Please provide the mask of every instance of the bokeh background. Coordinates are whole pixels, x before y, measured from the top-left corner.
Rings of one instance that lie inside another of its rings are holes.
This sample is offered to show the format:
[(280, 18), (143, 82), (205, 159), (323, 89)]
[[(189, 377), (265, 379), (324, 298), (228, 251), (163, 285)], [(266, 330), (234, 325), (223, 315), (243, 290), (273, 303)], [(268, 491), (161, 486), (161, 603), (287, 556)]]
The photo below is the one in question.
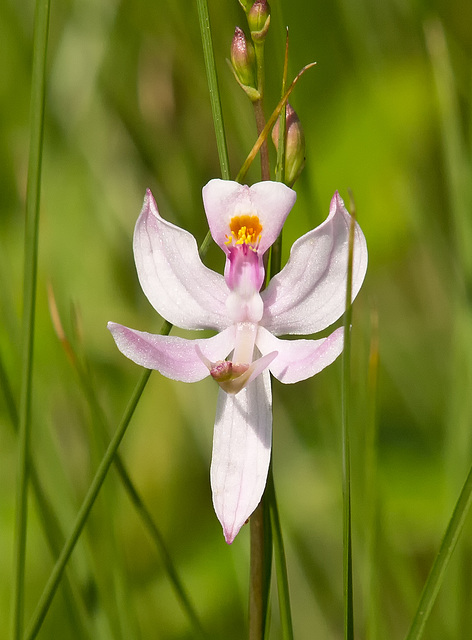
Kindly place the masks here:
[[(472, 322), (470, 317), (472, 262), (471, 132), (472, 4), (467, 0), (291, 0), (272, 3), (272, 22), (267, 43), (267, 115), (279, 98), (286, 24), (290, 29), (290, 76), (311, 60), (318, 64), (299, 81), (291, 100), (302, 122), (307, 140), (306, 168), (296, 186), (298, 201), (286, 224), (284, 253), (295, 239), (324, 220), (335, 188), (347, 200), (351, 188), (369, 249), (369, 272), (354, 309), (351, 405), (355, 603), (358, 638), (403, 639), (471, 461)], [(118, 352), (105, 326), (110, 319), (145, 331), (158, 331), (161, 323), (139, 288), (132, 257), (132, 233), (146, 187), (151, 187), (163, 216), (191, 231), (201, 241), (207, 231), (200, 188), (219, 171), (196, 9), (191, 0), (62, 0), (51, 7), (41, 213), (33, 409), (32, 452), (44, 490), (66, 536), (105, 448), (95, 418), (51, 320), (47, 290), (52, 291), (65, 329), (86, 367), (110, 434), (116, 428), (141, 371)], [(237, 639), (246, 637), (249, 530), (243, 529), (231, 547), (226, 546), (212, 508), (208, 476), (217, 386), (209, 380), (193, 385), (171, 382), (154, 373), (149, 382), (119, 452), (159, 527), (209, 638)], [(274, 383), (274, 473), (286, 545), (296, 639), (342, 638), (341, 366), (339, 361), (317, 377), (292, 387)], [(112, 469), (70, 562), (71, 578), (79, 593), (93, 638), (174, 640), (194, 637), (155, 547)], [(34, 3), (5, 0), (0, 5), (0, 352), (4, 384), (19, 398), (24, 219)], [(256, 139), (252, 110), (226, 64), (235, 25), (245, 27), (245, 15), (236, 0), (208, 1), (233, 177)], [(18, 457), (11, 402), (0, 395), (0, 621), (9, 620), (17, 461)], [(471, 627), (472, 551), (469, 521), (425, 632), (429, 640), (461, 640)], [(32, 495), (28, 533), (26, 616), (31, 616), (53, 564)], [(83, 638), (67, 609), (62, 593), (57, 593), (39, 638)], [(223, 258), (213, 246), (206, 263), (222, 270)], [(271, 637), (280, 638), (275, 598)], [(0, 624), (0, 638), (8, 637), (8, 622)], [(256, 166), (248, 179), (259, 179)]]

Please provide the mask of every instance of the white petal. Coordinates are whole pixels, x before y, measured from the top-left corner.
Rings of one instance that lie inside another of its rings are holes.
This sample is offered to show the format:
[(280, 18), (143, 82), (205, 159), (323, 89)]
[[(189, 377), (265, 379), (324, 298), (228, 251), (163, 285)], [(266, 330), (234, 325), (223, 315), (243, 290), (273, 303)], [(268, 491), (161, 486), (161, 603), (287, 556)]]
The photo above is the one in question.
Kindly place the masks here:
[[(281, 272), (272, 278), (266, 290), (261, 293), (264, 304), (264, 315), (260, 323), (275, 335), (294, 334), (310, 334), (324, 329), (332, 324), (344, 313), (345, 306), (349, 231), (351, 217), (337, 191), (331, 202), (330, 213), (326, 221), (297, 240), (292, 247), (289, 260)], [(364, 279), (367, 267), (367, 250), (365, 238), (358, 224), (356, 222), (353, 262), (353, 278), (352, 283), (353, 299), (357, 294)]]
[(272, 426), (270, 373), (266, 370), (237, 394), (232, 396), (219, 389), (214, 432), (213, 449), (211, 469), (211, 482), (215, 512), (223, 528), (225, 538), (228, 543), (232, 542), (242, 526), (259, 504), (265, 487), (270, 459)]
[(197, 353), (196, 345), (208, 360), (222, 360), (233, 350), (235, 339), (235, 328), (232, 326), (213, 337), (208, 339), (189, 340), (174, 336), (162, 336), (139, 331), (111, 322), (107, 324), (119, 349), (123, 354), (137, 364), (149, 369), (155, 369), (168, 378), (185, 382), (196, 382), (209, 375), (208, 369)]
[(229, 223), (234, 216), (245, 214), (257, 215), (263, 228), (259, 248), (261, 256), (273, 243), (279, 234), (288, 215), (296, 200), (296, 193), (291, 189), (282, 183), (270, 181), (259, 182), (249, 187), (233, 181), (213, 179), (202, 190), (204, 205), (212, 236), (216, 243), (226, 252), (227, 250), (225, 243), (230, 228)]
[(196, 241), (191, 234), (161, 218), (151, 192), (148, 189), (141, 213), (136, 224), (134, 235), (134, 255), (140, 283), (145, 294), (152, 305), (161, 316), (176, 326), (187, 329), (199, 329), (208, 328), (220, 330), (229, 326), (225, 304), (228, 289), (223, 277), (204, 266), (199, 256)]
[(271, 373), (280, 381), (284, 383), (294, 383), (311, 377), (329, 365), (341, 354), (343, 347), (343, 334), (344, 330), (342, 327), (336, 330), (328, 337), (317, 340), (306, 340), (302, 339), (292, 340), (282, 340), (275, 337), (263, 327), (259, 327), (256, 344), (263, 355), (275, 351), (279, 353), (269, 366)]

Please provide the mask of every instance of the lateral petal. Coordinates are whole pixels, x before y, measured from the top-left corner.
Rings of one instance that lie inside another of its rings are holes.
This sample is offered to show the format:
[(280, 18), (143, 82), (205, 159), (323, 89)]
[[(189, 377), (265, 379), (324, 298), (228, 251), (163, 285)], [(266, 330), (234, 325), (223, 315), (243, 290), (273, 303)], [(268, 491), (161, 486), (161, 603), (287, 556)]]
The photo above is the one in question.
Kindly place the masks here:
[(164, 336), (138, 331), (109, 321), (108, 327), (113, 336), (119, 350), (127, 357), (137, 364), (149, 369), (155, 369), (168, 378), (184, 382), (196, 382), (209, 375), (209, 371), (197, 352), (197, 345), (202, 354), (210, 360), (222, 360), (233, 350), (235, 341), (235, 328), (232, 326), (211, 338), (205, 339), (190, 340), (174, 336)]
[(263, 355), (275, 351), (279, 353), (269, 366), (271, 372), (281, 383), (295, 383), (308, 378), (314, 375), (329, 365), (341, 354), (343, 347), (343, 328), (341, 327), (325, 338), (317, 340), (306, 339), (288, 340), (278, 339), (263, 327), (259, 327), (256, 342), (258, 348)]
[(259, 504), (265, 487), (270, 459), (272, 426), (270, 375), (266, 370), (236, 395), (229, 395), (220, 389), (218, 396), (214, 433), (211, 469), (211, 482), (215, 512), (223, 528), (225, 539), (228, 544), (232, 542), (242, 526)]
[[(329, 217), (320, 226), (301, 237), (293, 244), (288, 262), (279, 274), (272, 278), (267, 288), (261, 294), (264, 304), (264, 314), (260, 323), (275, 335), (294, 334), (310, 334), (324, 329), (332, 324), (344, 313), (345, 305), (349, 233), (351, 217), (337, 191), (331, 201)], [(367, 267), (367, 250), (365, 238), (358, 224), (356, 222), (353, 262), (352, 290), (354, 299), (358, 292), (364, 279)]]
[(259, 219), (263, 229), (258, 250), (261, 256), (273, 243), (279, 234), (288, 215), (296, 200), (296, 192), (280, 182), (264, 181), (255, 184), (249, 187), (230, 180), (213, 179), (204, 186), (202, 192), (204, 205), (212, 237), (222, 250), (228, 253), (228, 248), (225, 243), (229, 232), (231, 219), (236, 216), (244, 214), (256, 215)]
[(207, 268), (200, 259), (195, 239), (190, 233), (166, 221), (159, 215), (155, 201), (150, 190), (147, 190), (142, 210), (135, 227), (134, 238), (134, 255), (140, 284), (150, 303), (161, 316), (176, 326), (187, 329), (225, 329), (229, 324), (225, 304), (228, 288), (222, 276)]

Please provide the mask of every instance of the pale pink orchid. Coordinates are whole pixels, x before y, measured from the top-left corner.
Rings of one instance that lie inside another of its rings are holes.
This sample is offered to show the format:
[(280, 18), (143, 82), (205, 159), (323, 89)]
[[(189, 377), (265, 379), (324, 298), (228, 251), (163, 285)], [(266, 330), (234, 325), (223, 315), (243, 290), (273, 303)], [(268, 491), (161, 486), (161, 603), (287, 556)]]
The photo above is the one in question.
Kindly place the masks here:
[[(210, 474), (214, 507), (228, 544), (232, 541), (259, 503), (265, 487), (271, 454), (272, 422), (270, 373), (282, 383), (294, 383), (313, 376), (335, 360), (343, 349), (343, 328), (338, 328), (327, 337), (319, 339), (281, 340), (274, 336), (289, 334), (311, 334), (324, 330), (341, 317), (345, 304), (349, 229), (351, 219), (337, 191), (332, 199), (328, 218), (319, 226), (298, 239), (292, 247), (289, 261), (261, 292), (265, 277), (263, 256), (277, 238), (296, 199), (295, 192), (281, 183), (266, 181), (247, 187), (234, 182), (214, 179), (203, 188), (203, 201), (212, 237), (226, 255), (224, 277), (207, 268), (200, 259), (195, 239), (190, 233), (166, 221), (160, 216), (151, 191), (147, 191), (134, 234), (134, 255), (141, 287), (155, 310), (170, 323), (184, 329), (212, 329), (218, 332), (214, 337), (193, 340), (142, 332), (111, 322), (108, 326), (121, 352), (136, 363), (177, 381), (196, 382), (211, 374), (220, 386), (217, 403)], [(354, 298), (360, 289), (367, 268), (367, 251), (364, 235), (356, 222), (352, 289)]]

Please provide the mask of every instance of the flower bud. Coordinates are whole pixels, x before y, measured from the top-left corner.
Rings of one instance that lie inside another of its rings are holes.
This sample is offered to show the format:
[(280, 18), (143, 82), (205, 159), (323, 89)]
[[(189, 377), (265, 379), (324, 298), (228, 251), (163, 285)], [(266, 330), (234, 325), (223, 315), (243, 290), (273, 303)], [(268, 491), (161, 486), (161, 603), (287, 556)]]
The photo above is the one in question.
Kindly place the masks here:
[(248, 24), (250, 29), (252, 39), (255, 41), (263, 41), (267, 34), (270, 22), (270, 8), (267, 0), (255, 0), (247, 15)]
[(257, 83), (256, 78), (255, 55), (254, 47), (250, 41), (247, 41), (244, 32), (238, 27), (236, 27), (231, 46), (231, 67), (237, 81), (252, 101), (259, 99), (260, 95), (256, 87)]
[(253, 44), (247, 41), (243, 30), (238, 27), (236, 27), (231, 46), (231, 62), (234, 70), (241, 84), (253, 87), (255, 88), (256, 84), (255, 63), (255, 54)]
[[(285, 156), (285, 183), (291, 187), (296, 181), (304, 167), (305, 163), (305, 139), (304, 132), (299, 119), (295, 111), (288, 102), (286, 105), (286, 133)], [(272, 139), (276, 149), (278, 149), (280, 122), (280, 116), (272, 130)]]

